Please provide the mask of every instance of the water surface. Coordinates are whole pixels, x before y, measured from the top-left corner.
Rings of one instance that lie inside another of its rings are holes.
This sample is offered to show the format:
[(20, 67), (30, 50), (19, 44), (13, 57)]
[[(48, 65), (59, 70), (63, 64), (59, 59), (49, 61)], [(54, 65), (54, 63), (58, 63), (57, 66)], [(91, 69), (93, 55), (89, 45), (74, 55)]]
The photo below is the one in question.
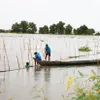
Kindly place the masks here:
[[(10, 34), (4, 35), (6, 34), (0, 34), (0, 71), (4, 70), (8, 70), (10, 65), (10, 69), (14, 69), (23, 68), (25, 65), (26, 61), (30, 61), (30, 65), (34, 65), (33, 59), (32, 58), (35, 51), (39, 51), (42, 56), (42, 57), (44, 61), (44, 49), (46, 42), (50, 45), (52, 52), (51, 60), (59, 60), (66, 61), (86, 59), (99, 59), (100, 57), (100, 44), (99, 39), (100, 37), (94, 36), (79, 36), (51, 35), (36, 35), (38, 34), (33, 35), (25, 34), (27, 35), (23, 35), (13, 34), (15, 35)], [(32, 95), (30, 95), (31, 89), (35, 86), (39, 91), (42, 87), (44, 91), (42, 95), (46, 96), (49, 100), (62, 100), (62, 94), (68, 95), (67, 94), (69, 93), (66, 91), (66, 82), (68, 77), (71, 76), (75, 77), (78, 75), (78, 71), (79, 71), (87, 75), (89, 75), (91, 70), (93, 70), (97, 72), (97, 74), (99, 74), (97, 65), (93, 66), (88, 66), (84, 65), (86, 66), (78, 66), (52, 67), (48, 67), (40, 68), (36, 69), (35, 67), (31, 68), (28, 70), (25, 69), (2, 73), (0, 73), (0, 78), (2, 81), (1, 88), (0, 88), (2, 92), (4, 93), (0, 94), (0, 99), (3, 100), (9, 100), (7, 99), (11, 97), (15, 100), (41, 100), (43, 99), (32, 98), (32, 97), (40, 94), (35, 91), (33, 91)], [(83, 46), (88, 46), (93, 51), (87, 52), (79, 52), (78, 49)], [(74, 58), (70, 59), (69, 56), (79, 56), (78, 58)], [(82, 56), (79, 55), (84, 55), (86, 56)], [(5, 48), (4, 46), (5, 43)]]

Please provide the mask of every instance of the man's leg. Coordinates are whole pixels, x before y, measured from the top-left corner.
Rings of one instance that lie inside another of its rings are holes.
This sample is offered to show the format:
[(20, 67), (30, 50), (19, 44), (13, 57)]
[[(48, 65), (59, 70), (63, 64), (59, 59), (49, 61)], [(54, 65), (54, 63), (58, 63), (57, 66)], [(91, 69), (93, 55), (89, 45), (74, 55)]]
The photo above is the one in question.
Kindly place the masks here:
[(45, 60), (47, 60), (47, 53), (45, 56)]
[(37, 62), (36, 58), (33, 58), (35, 63), (35, 67), (37, 64)]
[(51, 54), (48, 54), (48, 61), (50, 61), (50, 58)]

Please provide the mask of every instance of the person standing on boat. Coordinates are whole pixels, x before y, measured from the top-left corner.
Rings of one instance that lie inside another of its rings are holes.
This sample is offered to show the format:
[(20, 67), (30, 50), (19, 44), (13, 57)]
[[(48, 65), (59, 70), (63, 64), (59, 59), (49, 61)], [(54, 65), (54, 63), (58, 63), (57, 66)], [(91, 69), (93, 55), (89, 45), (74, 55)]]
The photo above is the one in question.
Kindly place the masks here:
[(42, 60), (41, 55), (37, 52), (34, 53), (35, 57), (36, 58), (33, 58), (35, 62), (35, 65), (37, 65), (39, 60), (40, 62)]
[(51, 53), (51, 49), (48, 45), (47, 43), (45, 46), (45, 59), (46, 61), (48, 56), (48, 61), (50, 61)]

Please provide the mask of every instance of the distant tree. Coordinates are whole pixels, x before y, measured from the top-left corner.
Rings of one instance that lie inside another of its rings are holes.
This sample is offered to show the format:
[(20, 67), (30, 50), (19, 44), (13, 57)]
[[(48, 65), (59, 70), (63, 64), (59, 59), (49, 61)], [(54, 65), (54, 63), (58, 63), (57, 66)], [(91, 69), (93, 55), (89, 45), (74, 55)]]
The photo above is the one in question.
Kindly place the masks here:
[(74, 30), (74, 34), (79, 35), (93, 35), (94, 32), (95, 34), (95, 30), (94, 29), (90, 29), (85, 25), (81, 26), (79, 28), (75, 29)]
[(5, 31), (6, 30), (0, 29), (0, 33), (4, 33)]
[(47, 25), (43, 25), (45, 26), (39, 28), (39, 33), (42, 34), (48, 34), (49, 33), (49, 29)]
[(98, 32), (94, 35), (100, 35), (100, 32)]
[(29, 21), (28, 26), (27, 32), (30, 33), (36, 33), (37, 29), (36, 24), (32, 23), (34, 22), (30, 22)]
[(50, 33), (55, 34), (57, 33), (57, 25), (56, 24), (52, 24), (51, 26), (50, 24)]
[(78, 27), (80, 28), (74, 29), (74, 32), (76, 35), (80, 35), (87, 34), (87, 31), (88, 29), (86, 25), (81, 25), (83, 26)]
[(72, 34), (72, 29), (73, 29), (71, 25), (69, 23), (65, 28), (65, 34)]
[(28, 26), (28, 22), (26, 21), (21, 21), (20, 26), (21, 32), (23, 33), (27, 33)]
[(40, 27), (39, 30), (39, 34), (44, 34), (43, 27)]
[(43, 28), (44, 34), (48, 34), (49, 33), (49, 29), (47, 25), (44, 25)]
[(94, 29), (88, 29), (87, 32), (88, 35), (94, 35), (92, 34), (96, 32), (95, 31)]
[(11, 32), (15, 32), (19, 33), (21, 31), (20, 28), (20, 23), (19, 25), (16, 21), (16, 23), (12, 25)]
[(64, 27), (65, 23), (61, 21), (60, 20), (58, 24), (57, 22), (57, 33), (60, 34), (64, 34)]
[(77, 29), (74, 28), (73, 31), (74, 34), (77, 34)]

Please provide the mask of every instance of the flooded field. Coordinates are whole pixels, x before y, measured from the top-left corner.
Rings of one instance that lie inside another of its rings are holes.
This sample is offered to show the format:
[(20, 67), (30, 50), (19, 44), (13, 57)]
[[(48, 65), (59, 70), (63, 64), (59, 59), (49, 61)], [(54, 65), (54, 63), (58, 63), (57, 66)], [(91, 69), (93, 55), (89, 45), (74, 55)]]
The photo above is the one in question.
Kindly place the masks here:
[[(64, 61), (71, 60), (92, 59), (99, 59), (100, 57), (100, 37), (94, 36), (78, 36), (52, 35), (40, 35), (36, 34), (34, 35), (24, 34), (26, 35), (19, 34), (21, 35), (16, 34), (12, 35), (13, 34), (0, 34), (0, 71), (2, 71), (23, 68), (25, 67), (25, 63), (29, 60), (30, 64), (34, 66), (34, 63), (32, 57), (34, 56), (34, 52), (37, 51), (42, 55), (42, 59), (44, 60), (44, 50), (45, 44), (49, 44), (51, 48), (52, 51), (51, 60), (60, 60)], [(12, 97), (12, 100), (44, 100), (41, 98), (46, 97), (50, 100), (62, 100), (62, 95), (64, 94), (68, 95), (68, 93), (66, 90), (66, 80), (69, 76), (73, 76), (73, 77), (77, 76), (78, 72), (79, 71), (87, 75), (89, 75), (91, 70), (95, 70), (99, 74), (97, 65), (93, 66), (88, 66), (84, 65), (86, 66), (72, 66), (74, 67), (67, 66), (63, 67), (41, 68), (41, 67), (37, 69), (35, 67), (31, 68), (28, 70), (24, 69), (18, 70), (2, 73), (0, 73), (0, 78), (1, 82), (0, 91), (2, 92), (0, 95), (0, 99), (3, 100), (7, 100)], [(92, 50), (89, 52), (80, 52), (78, 49), (83, 46), (87, 46)], [(34, 91), (33, 87), (38, 90), (38, 91), (36, 90)], [(79, 56), (75, 59), (74, 56)], [(42, 92), (38, 92), (41, 90), (43, 90)], [(40, 99), (38, 97), (41, 95)]]

